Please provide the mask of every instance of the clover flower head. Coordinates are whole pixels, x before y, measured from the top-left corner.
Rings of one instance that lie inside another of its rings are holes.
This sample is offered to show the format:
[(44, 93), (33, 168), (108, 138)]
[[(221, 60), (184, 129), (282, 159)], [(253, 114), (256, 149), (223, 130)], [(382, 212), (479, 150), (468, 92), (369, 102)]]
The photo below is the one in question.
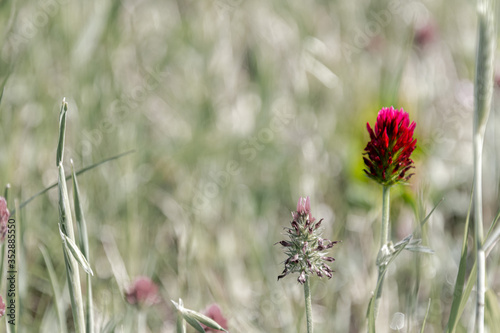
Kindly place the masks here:
[(282, 273), (278, 276), (278, 280), (291, 273), (298, 273), (297, 282), (304, 284), (308, 275), (315, 274), (319, 277), (325, 276), (331, 279), (333, 271), (327, 264), (327, 262), (333, 262), (335, 258), (327, 256), (326, 251), (339, 242), (321, 238), (322, 230), (320, 227), (323, 219), (317, 221), (311, 214), (310, 201), (309, 197), (303, 198), (301, 197), (297, 204), (297, 210), (292, 213), (293, 220), (290, 223), (292, 228), (284, 228), (290, 240), (283, 240), (278, 243), (284, 247), (287, 258), (284, 263), (285, 267)]
[(415, 122), (410, 123), (409, 116), (403, 109), (399, 110), (391, 108), (383, 108), (379, 111), (374, 129), (367, 122), (367, 128), (370, 136), (370, 140), (364, 150), (364, 161), (366, 168), (364, 171), (368, 176), (384, 186), (390, 186), (400, 182), (406, 182), (413, 174), (408, 173), (413, 166), (413, 161), (410, 157), (412, 153), (415, 149), (417, 140), (413, 138), (413, 133), (416, 126)]

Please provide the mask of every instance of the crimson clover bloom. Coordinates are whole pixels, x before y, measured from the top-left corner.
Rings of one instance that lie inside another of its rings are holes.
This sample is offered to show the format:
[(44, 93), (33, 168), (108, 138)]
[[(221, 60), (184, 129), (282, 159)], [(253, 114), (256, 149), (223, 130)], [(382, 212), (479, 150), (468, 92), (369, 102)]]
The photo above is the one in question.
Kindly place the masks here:
[(370, 137), (370, 141), (364, 150), (366, 157), (363, 158), (366, 168), (364, 171), (370, 178), (385, 186), (390, 186), (400, 182), (406, 182), (414, 174), (409, 174), (409, 170), (413, 167), (413, 161), (409, 158), (415, 149), (417, 140), (413, 138), (413, 133), (416, 125), (415, 121), (410, 124), (409, 115), (403, 109), (399, 110), (395, 109), (391, 106), (390, 108), (383, 108), (379, 111), (374, 129), (373, 131), (369, 123), (367, 123), (367, 127)]
[(323, 218), (318, 221), (311, 215), (310, 201), (310, 197), (304, 198), (300, 197), (298, 201), (296, 212), (292, 212), (291, 228), (285, 228), (290, 240), (284, 240), (277, 243), (283, 246), (288, 257), (285, 262), (285, 268), (282, 273), (278, 276), (278, 280), (284, 277), (290, 273), (299, 273), (297, 281), (303, 285), (306, 280), (306, 276), (310, 274), (315, 274), (320, 277), (325, 276), (331, 279), (333, 271), (326, 263), (335, 261), (334, 257), (329, 257), (325, 251), (332, 247), (339, 242), (321, 238), (322, 228), (320, 228)]

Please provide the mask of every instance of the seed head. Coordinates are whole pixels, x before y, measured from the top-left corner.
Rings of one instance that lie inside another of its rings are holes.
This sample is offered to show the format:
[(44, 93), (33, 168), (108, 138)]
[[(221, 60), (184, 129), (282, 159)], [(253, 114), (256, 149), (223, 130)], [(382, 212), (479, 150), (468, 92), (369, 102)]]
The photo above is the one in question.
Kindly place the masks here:
[(284, 277), (290, 273), (299, 273), (297, 280), (301, 284), (305, 283), (307, 275), (314, 274), (320, 277), (325, 276), (331, 279), (333, 270), (325, 263), (335, 261), (332, 257), (327, 256), (326, 250), (332, 247), (338, 242), (332, 242), (321, 237), (322, 228), (319, 228), (323, 220), (321, 218), (317, 223), (315, 218), (311, 214), (310, 201), (309, 197), (303, 198), (301, 197), (297, 204), (297, 210), (292, 213), (293, 220), (290, 223), (292, 228), (286, 228), (287, 234), (290, 239), (277, 242), (284, 247), (287, 258), (284, 262), (285, 267), (282, 273), (278, 276), (278, 280)]

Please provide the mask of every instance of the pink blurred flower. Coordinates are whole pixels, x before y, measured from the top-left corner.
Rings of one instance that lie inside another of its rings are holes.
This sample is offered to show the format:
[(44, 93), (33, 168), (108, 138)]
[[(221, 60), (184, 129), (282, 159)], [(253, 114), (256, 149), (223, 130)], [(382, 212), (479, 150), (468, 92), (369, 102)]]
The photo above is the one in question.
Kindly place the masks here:
[(436, 38), (437, 33), (436, 30), (437, 30), (434, 24), (432, 23), (428, 23), (420, 27), (415, 30), (414, 40), (414, 44), (419, 48), (423, 48), (427, 46), (433, 42)]
[[(222, 314), (220, 307), (216, 304), (212, 304), (203, 312), (206, 316), (214, 320), (215, 321), (226, 330), (228, 329), (227, 320)], [(210, 328), (202, 324), (206, 332), (223, 332), (212, 328)]]
[(7, 225), (10, 215), (9, 211), (7, 207), (7, 203), (4, 197), (0, 197), (0, 242), (4, 241), (7, 230)]
[(6, 311), (6, 305), (3, 300), (2, 296), (0, 296), (0, 318), (4, 316)]
[(136, 279), (126, 292), (125, 296), (128, 303), (133, 305), (146, 306), (150, 306), (156, 304), (160, 302), (160, 298), (158, 294), (158, 288), (156, 284), (148, 277), (141, 276), (136, 278)]

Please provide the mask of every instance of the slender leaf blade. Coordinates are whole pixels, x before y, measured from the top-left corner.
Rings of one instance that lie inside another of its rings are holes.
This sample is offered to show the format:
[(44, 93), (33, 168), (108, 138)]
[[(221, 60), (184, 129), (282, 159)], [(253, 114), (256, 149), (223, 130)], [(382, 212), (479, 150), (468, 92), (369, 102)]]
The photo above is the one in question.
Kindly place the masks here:
[[(454, 332), (458, 323), (461, 313), (460, 308), (465, 307), (465, 302), (468, 298), (467, 292), (464, 296), (463, 289), (465, 280), (466, 270), (467, 248), (467, 240), (469, 233), (469, 226), (470, 216), (472, 204), (472, 200), (473, 196), (471, 195), (469, 206), (465, 223), (463, 240), (462, 241), (461, 257), (460, 258), (459, 267), (455, 284), (452, 304), (448, 321), (446, 328), (446, 332), (449, 333)], [(476, 279), (472, 279), (472, 271), (467, 286), (468, 287), (471, 281)], [(472, 290), (472, 284), (471, 287)]]

